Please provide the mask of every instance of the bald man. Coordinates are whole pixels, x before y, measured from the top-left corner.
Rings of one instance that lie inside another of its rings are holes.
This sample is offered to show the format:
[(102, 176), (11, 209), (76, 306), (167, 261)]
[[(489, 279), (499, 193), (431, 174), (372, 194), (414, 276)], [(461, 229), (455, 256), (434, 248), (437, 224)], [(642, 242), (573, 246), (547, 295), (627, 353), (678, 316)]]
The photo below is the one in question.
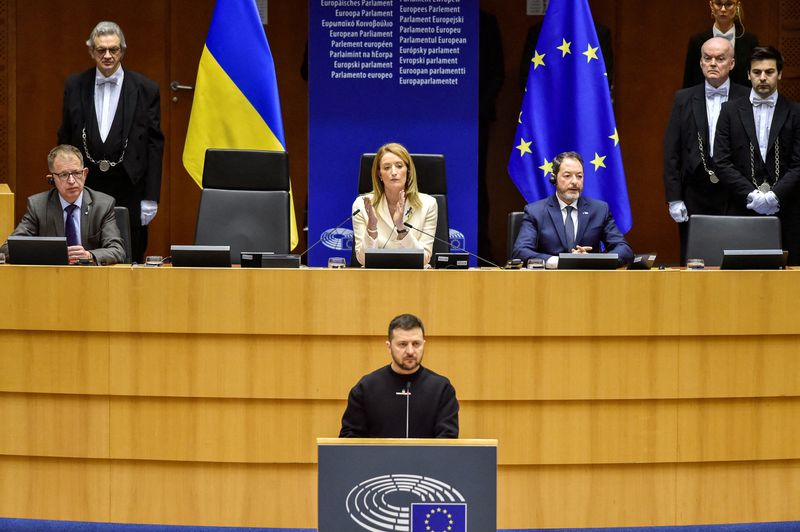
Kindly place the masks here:
[(727, 192), (715, 172), (713, 160), (713, 146), (716, 124), (722, 103), (749, 95), (749, 88), (731, 82), (730, 73), (735, 64), (733, 48), (727, 39), (716, 37), (708, 40), (703, 44), (699, 60), (705, 81), (692, 87), (680, 90), (676, 93), (669, 123), (664, 138), (664, 163), (663, 176), (666, 198), (670, 215), (678, 225), (680, 241), (680, 263), (685, 264), (689, 216), (693, 214), (721, 215), (725, 213)]

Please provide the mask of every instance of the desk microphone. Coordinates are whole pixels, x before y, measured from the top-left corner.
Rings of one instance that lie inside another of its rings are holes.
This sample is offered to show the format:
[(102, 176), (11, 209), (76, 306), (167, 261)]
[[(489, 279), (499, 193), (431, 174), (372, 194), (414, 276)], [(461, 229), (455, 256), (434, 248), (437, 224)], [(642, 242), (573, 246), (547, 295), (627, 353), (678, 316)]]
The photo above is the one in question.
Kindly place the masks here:
[[(503, 269), (502, 267), (467, 250), (459, 246), (452, 246), (456, 250), (468, 253), (471, 256), (475, 258), (499, 269)], [(433, 238), (437, 241), (442, 242), (448, 245), (448, 247), (451, 247), (451, 243), (425, 231), (412, 226), (409, 222), (404, 222), (404, 225), (409, 228), (417, 231), (425, 235)]]
[[(396, 227), (393, 223), (392, 225), (392, 229), (384, 244), (380, 249), (385, 249), (391, 239), (391, 236), (396, 232)], [(405, 216), (407, 216), (412, 212), (412, 208), (410, 207), (406, 210)]]
[[(360, 209), (356, 209), (352, 214), (346, 217), (337, 225), (332, 229), (338, 229), (343, 225), (349, 220), (360, 212)], [(301, 258), (313, 248), (317, 245), (323, 240), (323, 236), (320, 236), (320, 238), (298, 256)]]
[(410, 402), (410, 398), (411, 394), (410, 389), (411, 385), (411, 381), (408, 381), (404, 390), (395, 393), (396, 395), (405, 396), (406, 398), (406, 423), (405, 438), (408, 439), (409, 437), (409, 422)]

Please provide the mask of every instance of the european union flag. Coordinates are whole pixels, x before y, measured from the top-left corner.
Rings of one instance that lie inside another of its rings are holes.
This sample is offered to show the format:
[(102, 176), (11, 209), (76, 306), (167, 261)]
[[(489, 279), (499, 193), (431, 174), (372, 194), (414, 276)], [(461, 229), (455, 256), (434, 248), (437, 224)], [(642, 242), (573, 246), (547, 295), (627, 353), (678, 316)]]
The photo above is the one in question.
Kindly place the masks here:
[(411, 506), (411, 515), (412, 521), (411, 532), (467, 532), (466, 523), (467, 505), (463, 503), (413, 503)]
[(587, 0), (551, 0), (531, 62), (529, 75), (508, 167), (509, 175), (528, 203), (550, 196), (555, 191), (548, 178), (552, 171), (552, 162), (556, 155), (565, 151), (578, 151), (584, 158), (584, 195), (607, 201), (618, 226), (624, 234), (632, 228), (632, 219), (618, 135), (603, 58)]

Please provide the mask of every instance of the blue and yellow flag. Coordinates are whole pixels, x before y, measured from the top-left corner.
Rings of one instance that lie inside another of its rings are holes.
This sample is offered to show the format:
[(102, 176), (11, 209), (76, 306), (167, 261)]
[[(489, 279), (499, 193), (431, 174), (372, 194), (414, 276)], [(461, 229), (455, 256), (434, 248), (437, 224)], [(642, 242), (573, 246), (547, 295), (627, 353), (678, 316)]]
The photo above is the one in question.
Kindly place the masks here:
[(555, 189), (549, 182), (554, 157), (563, 151), (578, 151), (584, 158), (584, 195), (607, 202), (618, 226), (624, 234), (632, 228), (632, 219), (619, 141), (603, 57), (587, 0), (551, 0), (531, 62), (528, 79), (508, 167), (509, 175), (528, 203), (552, 195)]
[[(255, 0), (217, 0), (206, 42), (199, 65), (192, 108), (183, 155), (184, 167), (201, 187), (206, 148), (268, 150), (285, 151), (286, 147), (275, 70), (271, 53), (257, 9)], [(299, 243), (293, 203), (293, 199), (290, 194), (290, 237), (292, 249)]]

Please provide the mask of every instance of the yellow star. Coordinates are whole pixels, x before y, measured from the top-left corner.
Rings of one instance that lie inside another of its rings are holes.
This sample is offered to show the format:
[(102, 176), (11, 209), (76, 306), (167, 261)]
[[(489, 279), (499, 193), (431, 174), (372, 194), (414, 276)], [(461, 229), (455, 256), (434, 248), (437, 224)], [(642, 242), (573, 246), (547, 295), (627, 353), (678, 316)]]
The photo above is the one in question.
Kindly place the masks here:
[(567, 42), (566, 40), (562, 38), (562, 45), (556, 48), (562, 51), (562, 59), (567, 54), (571, 54), (570, 45), (571, 47), (571, 42)]
[(540, 54), (535, 49), (534, 56), (531, 61), (534, 65), (534, 70), (535, 70), (540, 66), (546, 66), (544, 62), (544, 58), (546, 54)]
[(551, 160), (549, 163), (545, 157), (543, 165), (537, 168), (541, 169), (544, 173), (545, 178), (547, 175), (552, 173), (553, 166), (553, 162)]
[(522, 123), (521, 116), (522, 116), (522, 112), (520, 112), (519, 115), (518, 119), (518, 123)]
[(595, 167), (595, 171), (596, 171), (601, 167), (606, 168), (604, 161), (606, 157), (607, 156), (601, 156), (596, 152), (595, 151), (595, 155), (594, 160), (590, 161)]
[(532, 153), (530, 149), (530, 145), (532, 144), (532, 141), (525, 142), (523, 138), (521, 138), (521, 142), (517, 147), (516, 145), (516, 149), (520, 150), (520, 154), (521, 158), (525, 153)]
[(609, 138), (613, 140), (614, 140), (614, 144), (616, 147), (619, 143), (619, 137), (617, 129), (615, 127), (615, 130), (613, 134), (608, 137)]
[(587, 56), (587, 63), (589, 63), (592, 59), (599, 60), (599, 59), (596, 54), (598, 47), (594, 47), (594, 48), (589, 44), (587, 46), (587, 50), (581, 54)]

